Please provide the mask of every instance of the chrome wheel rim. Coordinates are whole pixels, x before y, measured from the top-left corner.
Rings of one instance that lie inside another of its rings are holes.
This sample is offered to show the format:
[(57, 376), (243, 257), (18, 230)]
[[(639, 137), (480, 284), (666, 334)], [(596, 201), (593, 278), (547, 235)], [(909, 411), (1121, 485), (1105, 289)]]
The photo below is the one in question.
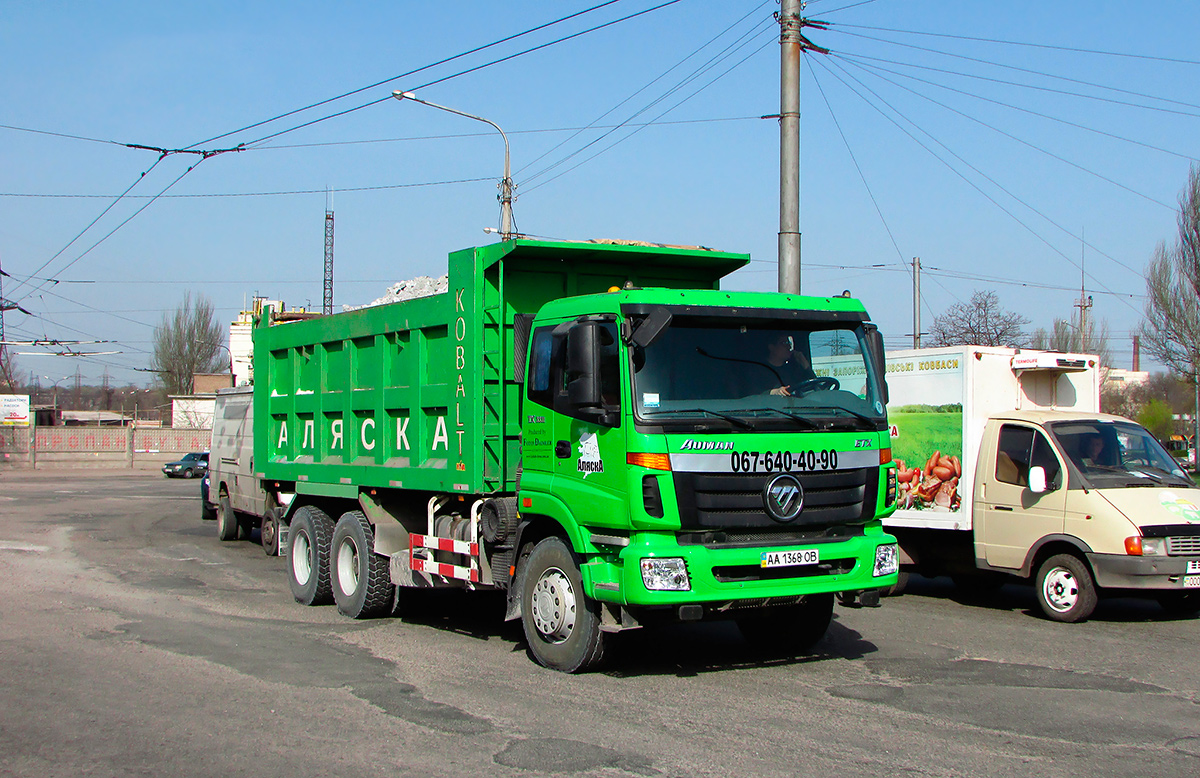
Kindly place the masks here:
[(576, 622), (576, 598), (570, 580), (562, 570), (557, 568), (551, 568), (542, 573), (534, 587), (531, 606), (534, 624), (540, 635), (550, 643), (563, 643), (570, 637)]
[(292, 542), (291, 555), (293, 574), (297, 583), (302, 586), (307, 585), (312, 573), (312, 564), (310, 556), (310, 544), (306, 533), (297, 533)]
[(342, 593), (348, 597), (354, 595), (358, 588), (359, 583), (358, 570), (358, 551), (356, 546), (349, 538), (345, 538), (339, 545), (337, 556), (338, 585)]

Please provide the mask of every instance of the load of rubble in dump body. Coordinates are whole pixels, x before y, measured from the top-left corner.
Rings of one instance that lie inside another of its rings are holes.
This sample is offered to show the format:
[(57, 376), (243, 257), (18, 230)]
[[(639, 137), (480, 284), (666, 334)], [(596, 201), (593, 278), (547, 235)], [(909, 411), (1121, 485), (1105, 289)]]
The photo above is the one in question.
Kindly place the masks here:
[(426, 276), (421, 276), (408, 280), (399, 282), (389, 287), (384, 296), (364, 305), (342, 305), (343, 312), (407, 300), (431, 296), (448, 291), (448, 276), (444, 275), (436, 279)]

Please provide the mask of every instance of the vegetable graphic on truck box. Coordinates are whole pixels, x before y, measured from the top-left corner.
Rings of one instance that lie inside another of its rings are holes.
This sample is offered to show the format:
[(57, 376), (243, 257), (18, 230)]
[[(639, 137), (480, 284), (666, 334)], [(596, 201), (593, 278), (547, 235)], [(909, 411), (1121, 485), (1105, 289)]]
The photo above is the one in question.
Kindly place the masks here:
[[(256, 474), (286, 514), (290, 582), (296, 600), (309, 605), (332, 600), (349, 617), (381, 614), (422, 587), (500, 588), (508, 591), (508, 618), (521, 618), (531, 653), (540, 663), (566, 672), (587, 669), (601, 660), (607, 633), (674, 620), (734, 618), (748, 639), (804, 649), (821, 638), (830, 620), (835, 594), (848, 604), (878, 605), (878, 592), (896, 581), (896, 548), (879, 519), (894, 508), (896, 487), (888, 443), (881, 337), (856, 300), (718, 291), (719, 279), (749, 261), (747, 256), (692, 248), (514, 240), (450, 255), (448, 293), (275, 326), (266, 315), (254, 330)], [(856, 364), (844, 381), (832, 374)]]

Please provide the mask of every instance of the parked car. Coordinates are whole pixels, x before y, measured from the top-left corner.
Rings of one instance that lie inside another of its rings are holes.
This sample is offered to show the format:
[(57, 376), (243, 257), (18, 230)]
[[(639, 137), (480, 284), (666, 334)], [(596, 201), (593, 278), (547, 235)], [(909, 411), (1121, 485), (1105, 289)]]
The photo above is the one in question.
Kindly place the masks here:
[(190, 478), (207, 473), (209, 456), (208, 452), (194, 452), (186, 455), (180, 460), (163, 465), (162, 471), (169, 477), (177, 477)]
[(200, 490), (202, 520), (215, 520), (217, 516), (218, 505), (210, 500), (209, 496), (210, 482), (210, 473), (206, 472), (201, 481)]

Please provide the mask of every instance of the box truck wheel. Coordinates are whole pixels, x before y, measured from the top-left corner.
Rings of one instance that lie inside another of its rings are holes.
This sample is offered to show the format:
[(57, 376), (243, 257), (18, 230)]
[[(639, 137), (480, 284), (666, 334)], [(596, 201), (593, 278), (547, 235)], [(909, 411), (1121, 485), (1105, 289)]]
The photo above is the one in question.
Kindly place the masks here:
[(239, 520), (231, 506), (228, 494), (222, 492), (218, 499), (218, 505), (217, 526), (219, 539), (223, 541), (230, 541), (237, 540), (239, 531)]
[(327, 604), (332, 600), (329, 567), (331, 542), (334, 526), (332, 519), (320, 509), (312, 506), (303, 506), (297, 510), (290, 525), (290, 551), (288, 555), (289, 584), (295, 600), (305, 605)]
[(570, 673), (588, 670), (599, 663), (603, 655), (605, 635), (600, 631), (600, 619), (598, 605), (584, 596), (580, 573), (575, 555), (560, 538), (550, 537), (538, 542), (524, 563), (526, 567), (523, 577), (522, 606), (522, 622), (527, 643), (536, 660), (545, 667)]
[(395, 590), (390, 583), (388, 558), (373, 552), (374, 545), (373, 530), (362, 511), (351, 511), (342, 515), (333, 531), (330, 570), (332, 593), (339, 612), (352, 618), (367, 618), (386, 614), (391, 610)]
[(1069, 554), (1059, 554), (1049, 558), (1040, 566), (1036, 579), (1036, 588), (1039, 604), (1047, 617), (1056, 621), (1072, 623), (1084, 620), (1092, 613), (1097, 603), (1098, 595), (1089, 567), (1078, 558)]
[(752, 616), (738, 617), (736, 621), (739, 630), (748, 643), (759, 649), (771, 651), (786, 651), (805, 652), (812, 648), (826, 633), (832, 618), (834, 603), (834, 594), (807, 595), (799, 605), (765, 609)]

